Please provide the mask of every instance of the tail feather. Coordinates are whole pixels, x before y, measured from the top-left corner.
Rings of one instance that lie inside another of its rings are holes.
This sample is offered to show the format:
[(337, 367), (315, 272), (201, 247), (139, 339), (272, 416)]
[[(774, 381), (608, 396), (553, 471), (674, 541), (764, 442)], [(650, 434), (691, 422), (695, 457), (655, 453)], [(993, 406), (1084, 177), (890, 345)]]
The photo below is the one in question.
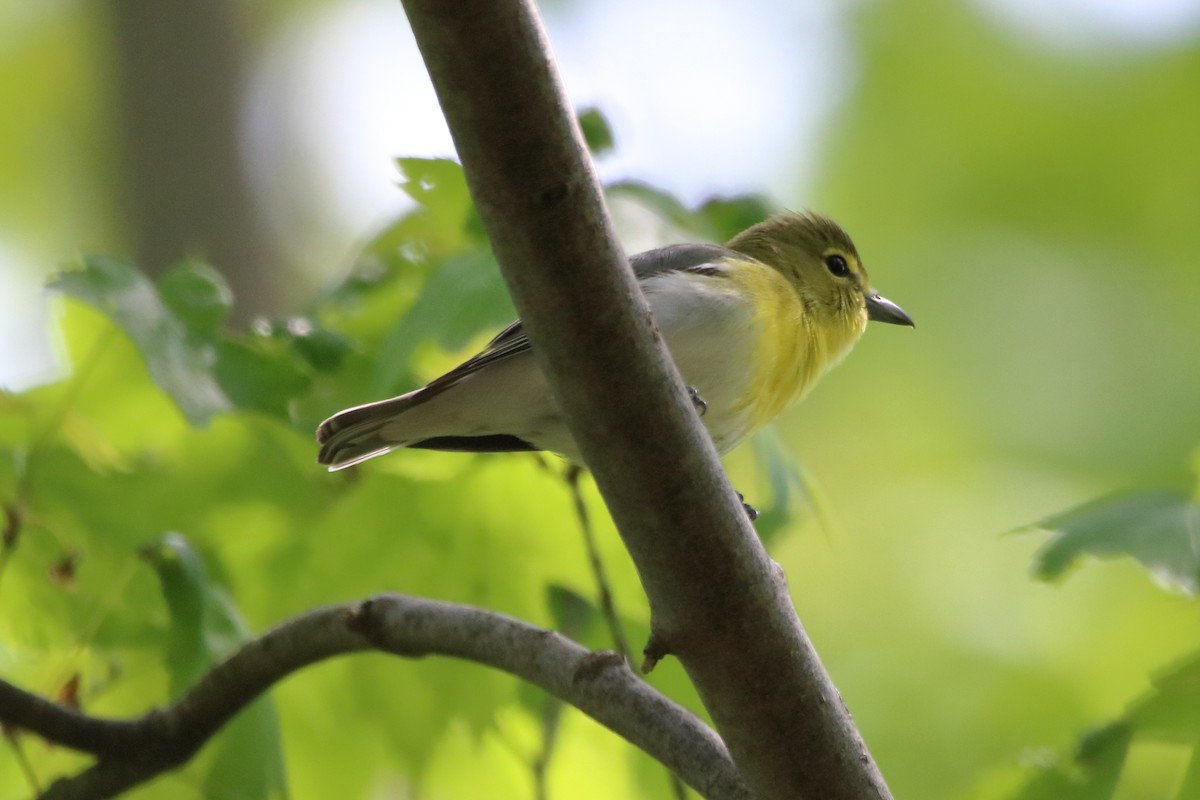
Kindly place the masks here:
[(331, 472), (338, 471), (356, 465), (373, 457), (387, 453), (402, 445), (385, 443), (378, 436), (371, 439), (343, 444), (333, 441), (322, 447), (318, 459), (319, 463), (326, 465)]
[(406, 444), (391, 437), (385, 437), (382, 431), (397, 415), (420, 402), (417, 391), (403, 396), (347, 409), (323, 421), (317, 429), (316, 437), (321, 446), (318, 456), (318, 462), (333, 471), (352, 466), (375, 456), (383, 454)]
[(402, 447), (461, 452), (513, 452), (538, 450), (537, 446), (515, 435), (482, 431), (469, 434), (456, 434), (431, 428), (427, 419), (422, 423), (415, 420), (397, 425), (399, 416), (430, 399), (429, 395), (417, 390), (406, 395), (344, 410), (325, 420), (317, 429), (316, 438), (321, 446), (317, 461), (332, 471), (340, 470)]
[(322, 424), (318, 440), (322, 442), (318, 457), (318, 463), (328, 466), (330, 471), (336, 471), (359, 463), (377, 455), (381, 455), (400, 446), (400, 443), (386, 440), (381, 433), (381, 429), (387, 422), (387, 418), (376, 418), (336, 428), (331, 431), (326, 429), (326, 424), (332, 420)]

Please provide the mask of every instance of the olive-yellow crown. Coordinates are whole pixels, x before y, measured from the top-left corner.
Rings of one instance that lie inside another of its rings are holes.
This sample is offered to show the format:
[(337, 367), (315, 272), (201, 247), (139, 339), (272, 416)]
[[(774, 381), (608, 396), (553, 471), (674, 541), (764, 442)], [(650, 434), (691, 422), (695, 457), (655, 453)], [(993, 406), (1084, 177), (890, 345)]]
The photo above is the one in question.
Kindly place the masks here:
[(885, 300), (870, 288), (868, 276), (854, 243), (844, 229), (830, 218), (813, 212), (785, 212), (774, 216), (739, 233), (726, 245), (731, 249), (760, 261), (783, 274), (793, 285), (808, 311), (820, 315), (857, 316), (865, 312), (870, 319), (897, 324), (913, 325), (911, 319), (895, 305)]

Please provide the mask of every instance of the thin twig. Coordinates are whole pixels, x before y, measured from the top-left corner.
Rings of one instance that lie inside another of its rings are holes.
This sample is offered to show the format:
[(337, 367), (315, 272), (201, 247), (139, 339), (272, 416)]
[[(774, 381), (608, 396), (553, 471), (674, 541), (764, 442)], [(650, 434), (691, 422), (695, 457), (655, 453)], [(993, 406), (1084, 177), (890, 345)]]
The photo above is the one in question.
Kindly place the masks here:
[[(583, 473), (583, 469), (573, 464), (567, 467), (564, 477), (572, 496), (574, 508), (583, 537), (590, 565), (597, 584), (600, 608), (613, 640), (614, 647), (628, 662), (632, 664), (632, 653), (616, 610), (611, 585), (597, 543), (589, 512), (582, 494), (580, 482)], [(672, 791), (677, 800), (687, 800), (686, 784), (675, 773), (668, 770), (668, 777)], [(543, 774), (545, 769), (544, 763), (541, 768)]]
[(250, 641), (205, 676), (172, 706), (129, 720), (96, 718), (46, 700), (0, 680), (0, 723), (34, 733), (57, 744), (96, 755), (97, 763), (77, 775), (57, 780), (40, 797), (55, 800), (111, 797), (185, 763), (230, 719), (282, 678), (308, 665), (342, 654), (373, 649), (412, 658), (434, 655), (453, 656), (501, 669), (538, 686), (563, 702), (570, 703), (677, 772), (705, 797), (747, 800), (750, 795), (719, 737), (694, 715), (658, 693), (632, 672), (623, 660), (589, 650), (563, 636), (501, 614), (472, 607), (398, 595), (384, 595), (362, 603), (333, 606), (305, 613)]
[(35, 795), (41, 792), (40, 785), (36, 774), (25, 752), (19, 737), (19, 733), (4, 725), (3, 735), (11, 750), (31, 790)]
[(599, 605), (603, 616), (610, 632), (615, 650), (631, 661), (631, 651), (616, 610), (610, 581), (598, 548), (590, 516), (581, 491), (580, 481), (583, 469), (573, 464), (568, 466), (564, 474), (564, 478), (571, 493), (575, 512), (584, 541), (589, 563), (597, 585)]
[(534, 781), (534, 792), (535, 800), (548, 800), (548, 794), (546, 782), (546, 774), (557, 744), (559, 728), (563, 703), (555, 698), (549, 698), (541, 716), (542, 744), (540, 751), (531, 764)]

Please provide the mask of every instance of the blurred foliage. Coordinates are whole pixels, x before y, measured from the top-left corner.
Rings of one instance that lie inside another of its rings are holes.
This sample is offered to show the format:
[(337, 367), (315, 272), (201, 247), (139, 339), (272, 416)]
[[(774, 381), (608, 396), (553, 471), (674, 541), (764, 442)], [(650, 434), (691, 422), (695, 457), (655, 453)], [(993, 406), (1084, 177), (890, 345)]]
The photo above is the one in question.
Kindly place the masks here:
[[(511, 318), (511, 307), (456, 164), (446, 160), (401, 159), (405, 189), (419, 204), (369, 244), (352, 273), (304, 314), (237, 333), (222, 327), (232, 299), (223, 281), (203, 264), (185, 263), (153, 283), (124, 260), (93, 256), (53, 279), (52, 287), (66, 299), (61, 320), (75, 372), (67, 381), (0, 397), (0, 493), (10, 520), (2, 549), (0, 659), (6, 678), (50, 695), (68, 681), (80, 683), (79, 703), (92, 714), (136, 714), (177, 696), (246, 636), (245, 613), (260, 627), (318, 604), (390, 589), (473, 602), (564, 629), (593, 648), (612, 646), (587, 597), (596, 595), (556, 461), (524, 456), (488, 457), (419, 453), (412, 459), (331, 476), (315, 465), (312, 432), (321, 413), (427, 379)], [(313, 748), (328, 749), (320, 733), (349, 725), (381, 734), (375, 749), (348, 741), (338, 764), (355, 763), (360, 782), (348, 794), (360, 796), (389, 771), (420, 787), (455, 726), (522, 753), (529, 765), (552, 751), (563, 710), (511, 679), (461, 664), (437, 670), (364, 658), (320, 669), (247, 710), (180, 775), (141, 791), (216, 797), (282, 797), (289, 782), (307, 797), (346, 793), (345, 776), (330, 778)], [(610, 525), (604, 525), (604, 557), (612, 562), (623, 625), (643, 642), (648, 636), (647, 611), (631, 567)], [(801, 484), (789, 460), (764, 450), (764, 494), (773, 530), (787, 526), (790, 489)], [(34, 771), (46, 779), (81, 762), (56, 749), (35, 749)], [(715, 201), (693, 212), (680, 207), (675, 222), (711, 231), (726, 205)], [(699, 708), (680, 670), (660, 669), (654, 680), (674, 695)], [(510, 730), (540, 727), (546, 742), (535, 747)], [(640, 756), (624, 753), (631, 779), (647, 770)], [(303, 719), (312, 741), (288, 729), (288, 717)], [(303, 758), (284, 759), (284, 737)], [(659, 794), (669, 796), (665, 773), (658, 773)], [(16, 773), (3, 792), (20, 790)], [(148, 577), (158, 575), (160, 598)]]
[[(1013, 800), (1110, 800), (1118, 789), (1133, 744), (1147, 741), (1167, 744), (1190, 753), (1185, 773), (1171, 796), (1183, 800), (1200, 795), (1200, 652), (1196, 650), (1178, 665), (1162, 670), (1153, 680), (1151, 690), (1132, 704), (1120, 719), (1084, 735), (1072, 760), (1054, 760), (1040, 768)], [(1036, 558), (1035, 574), (1046, 581), (1061, 577), (1070, 565), (1085, 554), (1101, 557), (1133, 557), (1152, 573), (1164, 587), (1197, 596), (1197, 546), (1200, 542), (1200, 508), (1190, 495), (1165, 491), (1142, 491), (1100, 500), (1041, 521), (1033, 527), (1051, 532), (1051, 538)], [(1194, 496), (1200, 497), (1200, 482)]]
[(579, 113), (578, 118), (580, 128), (589, 151), (593, 157), (599, 158), (611, 152), (615, 146), (615, 140), (612, 130), (603, 114), (597, 108), (587, 108)]
[(1035, 571), (1043, 579), (1057, 578), (1083, 554), (1098, 556), (1131, 555), (1164, 583), (1194, 596), (1200, 591), (1200, 506), (1188, 494), (1166, 491), (1147, 491), (1108, 498), (1041, 521), (1037, 527), (1053, 531), (1055, 535), (1038, 555)]
[[(916, 332), (872, 329), (847, 360), (757, 448), (743, 448), (726, 459), (735, 483), (764, 514), (758, 525), (787, 574), (802, 617), (898, 798), (1108, 797), (1131, 800), (1195, 796), (1196, 601), (1146, 579), (1144, 567), (1176, 589), (1195, 585), (1188, 526), (1197, 498), (1179, 491), (1181, 468), (1199, 442), (1200, 225), (1200, 44), (1193, 29), (1159, 40), (1062, 45), (1001, 21), (1003, 3), (881, 1), (845, 6), (833, 46), (848, 67), (811, 182), (783, 200), (830, 213), (852, 231), (878, 288), (917, 319)], [(313, 463), (312, 425), (336, 409), (413, 387), (468, 354), (512, 314), (457, 168), (440, 160), (404, 160), (404, 190), (420, 204), (375, 239), (336, 285), (290, 318), (263, 321), (248, 334), (225, 331), (223, 283), (194, 262), (150, 285), (119, 258), (86, 258), (54, 302), (68, 379), (17, 395), (0, 394), (0, 502), (8, 509), (0, 571), (0, 675), (52, 697), (73, 695), (91, 712), (128, 716), (169, 700), (177, 673), (165, 657), (180, 625), (145, 548), (176, 540), (201, 561), (205, 601), (246, 621), (225, 629), (227, 641), (315, 605), (391, 589), (486, 605), (547, 625), (575, 625), (590, 646), (608, 643), (589, 606), (595, 592), (553, 460), (408, 452), (365, 466), (354, 476), (323, 474)], [(552, 713), (510, 679), (454, 663), (410, 663), (373, 655), (319, 665), (272, 693), (282, 735), (263, 733), (245, 755), (263, 766), (281, 749), (292, 796), (527, 797)], [(102, 5), (15, 4), (0, 13), (0, 82), (7, 112), (0, 133), (0, 237), (48, 266), (77, 252), (121, 252), (123, 230)], [(558, 718), (547, 782), (550, 797), (664, 796), (663, 772), (568, 708)], [(625, 241), (639, 247), (687, 238), (721, 239), (764, 211), (761, 200), (717, 200), (706, 214), (632, 176), (609, 187), (609, 202)], [(192, 766), (136, 793), (140, 797), (200, 797), (222, 784), (256, 797), (271, 790), (269, 770), (240, 782), (221, 766), (220, 739)], [(599, 536), (631, 641), (643, 638), (646, 613), (633, 568), (600, 514)], [(42, 781), (85, 762), (25, 736), (20, 743)], [(244, 8), (259, 33), (325, 0)], [(584, 118), (598, 155), (622, 149), (623, 119)], [(12, 747), (0, 745), (0, 798), (29, 796)], [(699, 125), (738, 87), (692, 85)], [(679, 665), (668, 659), (653, 677), (672, 696), (694, 703)], [(656, 48), (693, 46), (687, 14), (675, 14)], [(806, 523), (771, 511), (783, 495), (818, 512)], [(1050, 538), (997, 535), (1041, 518)], [(779, 172), (812, 173), (780, 153)], [(745, 124), (773, 124), (770, 107)], [(1134, 483), (1159, 489), (1114, 495)]]
[[(221, 660), (234, 652), (249, 634), (223, 588), (209, 580), (202, 560), (182, 536), (168, 532), (160, 541), (147, 546), (141, 554), (158, 575), (169, 619), (169, 635), (164, 643), (163, 661), (169, 676), (169, 697), (176, 701)], [(215, 746), (212, 766), (203, 783), (203, 795), (208, 798), (231, 798), (287, 796), (279, 717), (269, 696), (256, 700), (230, 723)]]

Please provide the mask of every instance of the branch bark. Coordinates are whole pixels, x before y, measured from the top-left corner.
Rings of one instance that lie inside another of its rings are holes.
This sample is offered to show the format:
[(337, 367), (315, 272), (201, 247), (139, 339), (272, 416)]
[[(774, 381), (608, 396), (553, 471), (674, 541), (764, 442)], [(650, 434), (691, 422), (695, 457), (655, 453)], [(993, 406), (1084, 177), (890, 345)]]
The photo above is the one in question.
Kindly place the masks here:
[(273, 684), (305, 666), (338, 655), (374, 649), (406, 657), (453, 656), (503, 670), (536, 685), (587, 714), (666, 765), (706, 798), (748, 800), (750, 795), (719, 737), (693, 714), (656, 692), (630, 670), (624, 659), (612, 653), (594, 653), (560, 635), (501, 614), (468, 606), (398, 595), (385, 595), (357, 604), (331, 606), (298, 616), (248, 643), (212, 671), (175, 704), (130, 721), (95, 718), (50, 702), (0, 680), (0, 723), (26, 730), (55, 743), (98, 756), (98, 763), (75, 776), (58, 780), (41, 796), (46, 800), (74, 800), (110, 797), (185, 763), (214, 733)]
[(613, 234), (592, 168), (558, 79), (545, 36), (530, 0), (402, 0), (452, 133), (473, 196), (516, 305), (562, 409), (638, 569), (651, 605), (654, 639), (680, 658), (753, 792), (761, 798), (851, 800), (891, 796), (801, 626), (783, 580), (756, 537), (691, 406)]

